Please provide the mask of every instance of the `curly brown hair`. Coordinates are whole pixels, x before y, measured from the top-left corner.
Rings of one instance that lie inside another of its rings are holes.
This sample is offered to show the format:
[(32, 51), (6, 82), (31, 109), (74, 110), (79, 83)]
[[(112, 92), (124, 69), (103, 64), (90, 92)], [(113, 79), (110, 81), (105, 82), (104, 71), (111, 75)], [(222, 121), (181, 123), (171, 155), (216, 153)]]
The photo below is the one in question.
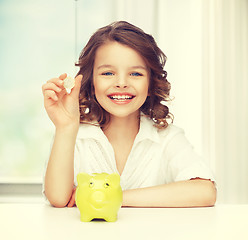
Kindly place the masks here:
[(103, 126), (109, 122), (110, 117), (109, 113), (104, 110), (95, 98), (93, 80), (93, 69), (95, 56), (97, 49), (108, 41), (115, 41), (131, 48), (138, 52), (143, 58), (149, 70), (150, 76), (149, 95), (140, 110), (145, 115), (154, 121), (154, 125), (159, 128), (166, 128), (168, 125), (168, 120), (173, 121), (173, 117), (165, 103), (170, 101), (169, 93), (171, 88), (170, 84), (167, 80), (167, 72), (163, 70), (166, 62), (166, 56), (157, 45), (153, 37), (134, 25), (124, 21), (118, 21), (97, 30), (91, 37), (81, 53), (78, 61), (75, 65), (81, 67), (77, 75), (82, 74), (83, 76), (79, 98), (80, 112), (80, 119), (81, 123), (88, 123), (96, 121), (102, 126)]

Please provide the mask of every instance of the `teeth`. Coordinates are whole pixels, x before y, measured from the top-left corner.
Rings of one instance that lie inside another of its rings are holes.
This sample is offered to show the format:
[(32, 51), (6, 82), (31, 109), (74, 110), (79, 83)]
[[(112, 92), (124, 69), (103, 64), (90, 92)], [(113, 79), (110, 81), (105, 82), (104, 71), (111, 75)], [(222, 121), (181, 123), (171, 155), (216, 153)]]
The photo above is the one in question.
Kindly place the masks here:
[(109, 97), (112, 99), (121, 100), (132, 99), (133, 97), (129, 95), (114, 95)]

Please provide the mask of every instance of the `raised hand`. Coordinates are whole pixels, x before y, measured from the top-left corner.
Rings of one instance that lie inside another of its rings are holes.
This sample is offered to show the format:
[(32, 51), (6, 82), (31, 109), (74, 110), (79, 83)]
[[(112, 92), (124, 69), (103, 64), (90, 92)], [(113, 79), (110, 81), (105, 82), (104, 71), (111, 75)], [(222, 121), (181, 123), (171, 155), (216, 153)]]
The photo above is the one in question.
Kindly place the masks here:
[(53, 78), (47, 81), (42, 87), (44, 98), (44, 105), (48, 115), (54, 124), (56, 128), (62, 128), (73, 125), (78, 126), (80, 118), (79, 107), (79, 94), (81, 85), (82, 75), (78, 75), (75, 79), (75, 85), (70, 94), (67, 93), (63, 85), (63, 81), (67, 76), (67, 74), (62, 74), (57, 78)]

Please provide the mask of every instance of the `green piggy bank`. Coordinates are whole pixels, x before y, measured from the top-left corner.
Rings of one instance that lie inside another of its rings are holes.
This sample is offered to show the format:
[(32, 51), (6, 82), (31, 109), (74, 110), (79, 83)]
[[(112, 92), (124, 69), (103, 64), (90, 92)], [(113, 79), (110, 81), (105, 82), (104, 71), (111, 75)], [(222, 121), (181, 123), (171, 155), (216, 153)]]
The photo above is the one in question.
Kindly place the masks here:
[(75, 200), (81, 216), (80, 219), (83, 222), (88, 222), (94, 219), (103, 219), (109, 222), (113, 222), (117, 220), (117, 213), (121, 206), (122, 202), (122, 190), (120, 184), (120, 176), (116, 173), (112, 174), (102, 173), (95, 173), (91, 175), (84, 173), (78, 173), (77, 178), (78, 186), (76, 190), (76, 195)]

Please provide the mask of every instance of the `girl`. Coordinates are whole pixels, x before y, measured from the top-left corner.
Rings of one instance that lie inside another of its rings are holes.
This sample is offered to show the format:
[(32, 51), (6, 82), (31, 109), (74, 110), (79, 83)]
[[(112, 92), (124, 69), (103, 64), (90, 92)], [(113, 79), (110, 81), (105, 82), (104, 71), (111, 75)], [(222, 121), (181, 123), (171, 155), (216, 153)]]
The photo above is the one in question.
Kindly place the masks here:
[(58, 78), (53, 78), (43, 85), (44, 105), (49, 116), (56, 128), (55, 136), (45, 176), (44, 193), (52, 205), (57, 207), (74, 206), (75, 196), (76, 177), (79, 172), (86, 172), (90, 174), (96, 172), (119, 173), (121, 177), (121, 184), (123, 191), (123, 206), (150, 207), (181, 207), (214, 206), (216, 199), (216, 191), (212, 174), (200, 157), (198, 157), (185, 137), (183, 131), (168, 122), (173, 119), (166, 104), (169, 99), (170, 84), (167, 80), (167, 73), (163, 69), (167, 58), (158, 47), (152, 36), (145, 33), (140, 29), (124, 21), (119, 21), (100, 29), (92, 36), (80, 55), (77, 65), (80, 69), (75, 79), (75, 86), (69, 95), (64, 89), (63, 80), (68, 76), (64, 73)]

